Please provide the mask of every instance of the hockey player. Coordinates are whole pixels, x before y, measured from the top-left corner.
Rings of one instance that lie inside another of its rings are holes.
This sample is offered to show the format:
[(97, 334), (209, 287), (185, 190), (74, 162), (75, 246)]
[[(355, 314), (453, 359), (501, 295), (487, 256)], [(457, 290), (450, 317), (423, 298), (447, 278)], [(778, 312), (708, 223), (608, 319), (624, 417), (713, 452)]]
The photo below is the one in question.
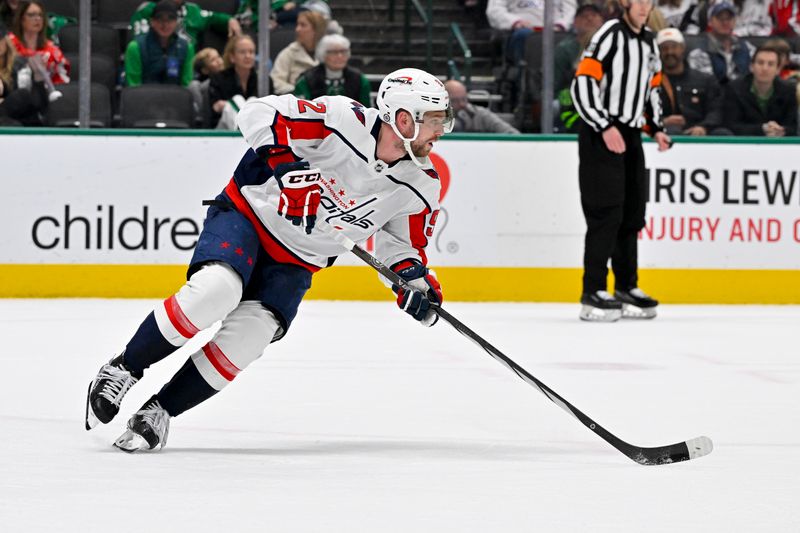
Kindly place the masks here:
[(290, 95), (265, 97), (245, 105), (238, 117), (239, 129), (250, 146), (222, 193), (210, 205), (187, 275), (187, 283), (153, 310), (144, 320), (123, 351), (103, 366), (88, 388), (85, 428), (113, 420), (127, 391), (140, 380), (147, 368), (175, 351), (201, 330), (222, 319), (222, 325), (211, 341), (190, 356), (173, 378), (132, 416), (114, 445), (124, 451), (153, 450), (166, 444), (170, 420), (221, 391), (269, 345), (285, 336), (316, 271), (331, 265), (344, 250), (326, 233), (314, 228), (318, 216), (358, 243), (375, 234), (376, 255), (417, 289), (408, 292), (394, 286), (400, 308), (428, 327), (438, 320), (430, 302), (442, 303), (442, 290), (432, 271), (428, 270), (425, 249), (437, 218), (440, 181), (428, 157), (435, 141), (452, 130), (453, 118), (446, 89), (437, 78), (421, 70), (406, 68), (391, 73), (381, 82), (375, 110), (343, 96), (325, 96), (309, 102)]

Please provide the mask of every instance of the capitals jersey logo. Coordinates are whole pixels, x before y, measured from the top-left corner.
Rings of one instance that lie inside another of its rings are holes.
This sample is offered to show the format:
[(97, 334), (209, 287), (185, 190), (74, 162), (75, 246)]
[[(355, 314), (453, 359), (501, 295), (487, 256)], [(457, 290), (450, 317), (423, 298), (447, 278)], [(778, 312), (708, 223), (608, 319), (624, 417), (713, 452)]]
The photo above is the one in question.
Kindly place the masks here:
[(352, 106), (352, 110), (362, 125), (366, 125), (365, 123), (364, 106), (357, 102), (351, 100)]

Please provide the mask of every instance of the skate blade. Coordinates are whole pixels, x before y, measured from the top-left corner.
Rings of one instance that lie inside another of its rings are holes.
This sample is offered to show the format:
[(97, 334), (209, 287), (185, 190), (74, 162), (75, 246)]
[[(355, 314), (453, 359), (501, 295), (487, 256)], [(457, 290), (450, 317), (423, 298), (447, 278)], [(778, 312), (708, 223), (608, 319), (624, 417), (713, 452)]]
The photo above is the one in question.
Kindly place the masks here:
[(149, 451), (150, 447), (146, 440), (140, 435), (128, 429), (114, 443), (114, 447), (128, 453), (132, 453), (138, 451)]
[(85, 428), (87, 431), (92, 429), (100, 424), (100, 420), (96, 417), (91, 407), (90, 402), (90, 395), (93, 384), (93, 382), (90, 382), (89, 387), (87, 394), (86, 404), (85, 419)]
[(592, 322), (614, 322), (619, 320), (622, 316), (622, 310), (618, 309), (602, 309), (588, 305), (583, 305), (579, 316), (581, 320)]
[(630, 304), (623, 304), (622, 318), (627, 319), (651, 319), (655, 318), (657, 314), (656, 307), (647, 308), (643, 308)]

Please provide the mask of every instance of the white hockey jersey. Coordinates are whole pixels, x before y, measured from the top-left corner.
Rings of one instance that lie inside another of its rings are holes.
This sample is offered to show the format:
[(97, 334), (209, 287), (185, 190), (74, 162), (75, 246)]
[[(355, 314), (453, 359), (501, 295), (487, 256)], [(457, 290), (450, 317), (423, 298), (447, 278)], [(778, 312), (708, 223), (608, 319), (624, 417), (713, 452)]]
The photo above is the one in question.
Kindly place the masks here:
[[(431, 163), (419, 168), (407, 157), (390, 165), (376, 158), (377, 140), (381, 125), (377, 110), (368, 108), (344, 96), (324, 96), (312, 101), (301, 100), (291, 95), (265, 97), (248, 103), (238, 115), (238, 126), (247, 142), (253, 149), (246, 154), (225, 191), (239, 210), (256, 226), (262, 244), (274, 259), (304, 266), (314, 271), (332, 264), (335, 257), (346, 252), (330, 237), (316, 228), (310, 235), (278, 214), (279, 187), (262, 155), (268, 147), (289, 147), (292, 153), (288, 160), (301, 159), (309, 162), (311, 168), (320, 168), (323, 188), (318, 216), (342, 231), (355, 242), (361, 242), (375, 234), (376, 256), (385, 264), (391, 266), (405, 259), (415, 259), (427, 265), (425, 249), (432, 235), (439, 209), (440, 181)], [(282, 162), (279, 158), (270, 158), (270, 166)]]

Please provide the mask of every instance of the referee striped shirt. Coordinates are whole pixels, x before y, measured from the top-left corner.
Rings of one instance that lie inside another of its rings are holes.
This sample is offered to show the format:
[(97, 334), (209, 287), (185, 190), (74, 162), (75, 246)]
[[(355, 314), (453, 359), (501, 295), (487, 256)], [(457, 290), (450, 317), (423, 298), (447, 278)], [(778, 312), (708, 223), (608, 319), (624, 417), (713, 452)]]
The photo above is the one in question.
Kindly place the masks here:
[(622, 18), (607, 21), (592, 37), (577, 68), (571, 87), (572, 99), (579, 114), (596, 132), (604, 131), (616, 122), (635, 128), (645, 129), (650, 134), (662, 130), (659, 88), (662, 78), (660, 57), (654, 34), (646, 27), (637, 35)]

